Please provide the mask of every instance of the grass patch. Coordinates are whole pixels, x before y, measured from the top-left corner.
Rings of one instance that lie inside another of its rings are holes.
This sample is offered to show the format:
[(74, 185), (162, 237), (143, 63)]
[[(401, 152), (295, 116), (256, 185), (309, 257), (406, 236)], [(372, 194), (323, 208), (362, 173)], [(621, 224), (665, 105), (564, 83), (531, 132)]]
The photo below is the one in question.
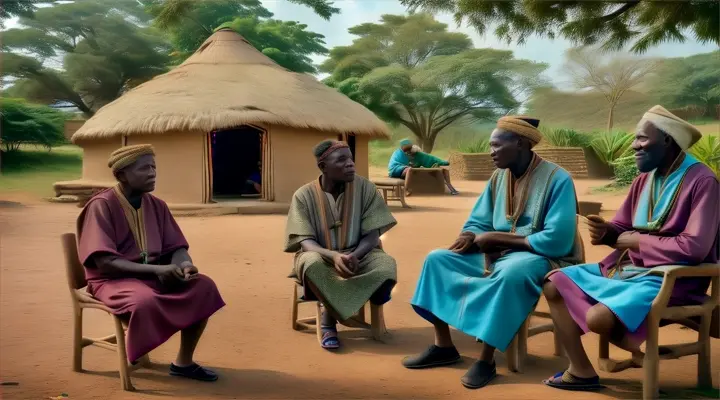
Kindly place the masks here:
[(61, 146), (49, 151), (41, 148), (31, 147), (24, 147), (19, 151), (3, 153), (2, 158), (2, 175), (0, 175), (0, 192), (14, 191), (24, 192), (46, 197), (53, 195), (53, 183), (66, 180), (79, 179), (82, 174), (82, 150), (75, 146)]

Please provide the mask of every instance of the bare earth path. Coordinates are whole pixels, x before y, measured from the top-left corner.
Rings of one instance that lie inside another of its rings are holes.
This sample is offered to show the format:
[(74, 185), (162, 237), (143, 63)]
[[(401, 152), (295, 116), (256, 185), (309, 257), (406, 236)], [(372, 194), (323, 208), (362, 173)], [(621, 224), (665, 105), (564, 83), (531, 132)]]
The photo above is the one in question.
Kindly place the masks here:
[[(408, 305), (425, 255), (434, 248), (448, 245), (458, 232), (483, 183), (458, 183), (462, 197), (409, 197), (413, 210), (393, 209), (400, 224), (385, 237), (385, 248), (399, 261), (399, 282), (392, 302), (386, 306), (386, 322), (393, 336), (387, 344), (372, 342), (363, 331), (343, 331), (344, 349), (339, 355), (320, 350), (313, 333), (298, 333), (290, 329), (291, 282), (287, 277), (292, 256), (282, 253), (285, 216), (232, 216), (205, 218), (183, 218), (179, 221), (191, 245), (191, 252), (201, 271), (215, 279), (228, 305), (212, 318), (197, 352), (197, 360), (222, 374), (220, 381), (210, 384), (171, 378), (166, 372), (178, 346), (178, 335), (152, 353), (154, 368), (134, 373), (135, 394), (120, 391), (115, 353), (89, 347), (84, 353), (85, 374), (71, 372), (71, 311), (58, 237), (61, 233), (74, 230), (74, 220), (79, 210), (73, 205), (59, 205), (22, 200), (20, 208), (0, 203), (0, 379), (19, 382), (18, 386), (0, 386), (2, 399), (45, 399), (65, 393), (72, 399), (160, 399), (164, 398), (201, 399), (438, 399), (551, 399), (640, 398), (641, 369), (611, 375), (601, 374), (610, 388), (598, 394), (581, 394), (554, 390), (539, 384), (542, 379), (566, 367), (563, 359), (552, 356), (552, 338), (548, 333), (530, 339), (527, 371), (521, 375), (508, 372), (503, 354), (498, 353), (498, 380), (480, 391), (465, 390), (458, 381), (480, 348), (473, 339), (456, 332), (457, 345), (467, 360), (460, 366), (423, 371), (407, 371), (399, 365), (403, 356), (420, 351), (432, 341), (432, 330)], [(695, 384), (695, 356), (661, 363), (661, 384), (667, 398), (675, 398)], [(111, 319), (102, 313), (90, 311), (86, 313), (84, 328), (87, 336), (104, 336), (112, 331)], [(662, 329), (661, 342), (673, 343), (697, 336), (693, 331), (670, 327)], [(594, 195), (604, 200), (607, 208), (616, 208), (622, 198), (615, 195)], [(588, 335), (584, 340), (593, 360), (597, 355), (596, 336)], [(589, 261), (599, 260), (608, 249), (588, 247)], [(577, 182), (580, 195), (598, 182)], [(720, 343), (713, 341), (713, 358), (720, 361)], [(713, 369), (717, 387), (719, 367), (716, 362)]]

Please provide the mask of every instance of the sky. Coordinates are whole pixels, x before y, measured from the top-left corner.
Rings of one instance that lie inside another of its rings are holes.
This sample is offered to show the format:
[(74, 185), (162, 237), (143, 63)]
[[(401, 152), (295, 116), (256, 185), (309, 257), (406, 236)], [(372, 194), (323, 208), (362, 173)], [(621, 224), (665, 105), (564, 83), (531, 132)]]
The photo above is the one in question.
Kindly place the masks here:
[[(367, 22), (379, 22), (382, 14), (405, 14), (408, 10), (397, 0), (335, 0), (334, 5), (341, 10), (340, 14), (333, 15), (330, 20), (326, 20), (315, 14), (311, 8), (291, 3), (286, 0), (260, 0), (263, 5), (275, 14), (274, 18), (282, 20), (293, 20), (307, 25), (309, 30), (324, 35), (327, 48), (351, 44), (354, 36), (348, 33), (348, 28)], [(510, 44), (499, 41), (493, 34), (479, 35), (473, 28), (466, 25), (458, 27), (451, 14), (438, 14), (435, 18), (447, 24), (450, 31), (464, 32), (472, 39), (476, 48), (492, 47), (491, 48), (512, 50), (516, 58), (520, 58), (547, 63), (549, 67), (546, 74), (557, 87), (569, 89), (568, 77), (563, 72), (564, 52), (573, 46), (568, 40), (531, 37), (524, 45)], [(684, 43), (664, 43), (649, 50), (645, 55), (649, 57), (683, 57), (717, 50), (718, 46), (711, 44), (702, 44), (690, 38)], [(6, 28), (17, 27), (17, 18), (6, 21)], [(319, 64), (326, 56), (313, 56), (313, 61)], [(318, 78), (325, 78), (322, 74)]]
[[(309, 30), (325, 35), (326, 48), (331, 48), (335, 46), (351, 44), (354, 36), (347, 32), (347, 28), (367, 22), (378, 22), (382, 14), (405, 14), (408, 10), (397, 0), (336, 0), (334, 6), (341, 9), (340, 15), (333, 15), (329, 21), (323, 19), (307, 7), (290, 3), (285, 0), (261, 0), (264, 6), (275, 14), (274, 18), (282, 20), (294, 20), (307, 25)], [(563, 72), (564, 52), (573, 46), (570, 42), (563, 39), (531, 38), (523, 45), (509, 44), (499, 41), (492, 33), (481, 36), (472, 27), (466, 26), (457, 27), (451, 14), (438, 14), (435, 18), (447, 24), (450, 31), (462, 32), (471, 37), (476, 48), (491, 48), (512, 50), (516, 58), (526, 59), (549, 64), (546, 74), (558, 87), (567, 87), (567, 77)], [(650, 50), (645, 54), (649, 57), (683, 57), (717, 50), (718, 46), (711, 44), (702, 44), (690, 39), (683, 43), (665, 43)], [(325, 56), (314, 57), (314, 61), (321, 62)]]

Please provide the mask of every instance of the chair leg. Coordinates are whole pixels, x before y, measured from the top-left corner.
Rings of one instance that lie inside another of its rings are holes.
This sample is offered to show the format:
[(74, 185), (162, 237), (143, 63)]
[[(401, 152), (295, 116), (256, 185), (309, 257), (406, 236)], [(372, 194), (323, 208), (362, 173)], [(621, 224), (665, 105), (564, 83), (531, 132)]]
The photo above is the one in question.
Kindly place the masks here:
[(319, 301), (315, 302), (316, 306), (316, 319), (315, 323), (316, 327), (316, 335), (319, 343), (323, 342), (322, 341), (322, 306), (321, 304)]
[(383, 337), (387, 332), (387, 330), (384, 319), (383, 306), (381, 305), (377, 305), (370, 303), (371, 325), (371, 332), (373, 339), (378, 341), (382, 341)]
[(522, 325), (518, 333), (517, 338), (518, 339), (517, 346), (517, 359), (516, 372), (521, 373), (524, 367), (524, 364), (527, 357), (527, 346), (528, 334), (529, 316)]
[(128, 363), (126, 348), (125, 335), (124, 329), (121, 321), (117, 316), (113, 316), (115, 327), (117, 342), (117, 351), (119, 362), (119, 371), (121, 384), (121, 388), (126, 391), (134, 391), (135, 389), (132, 384), (130, 377)]
[(554, 355), (560, 357), (564, 356), (564, 349), (559, 337), (555, 332), (555, 327), (553, 327), (553, 331), (550, 332), (553, 334), (554, 346)]
[(508, 370), (512, 372), (518, 372), (518, 337), (517, 333), (512, 340), (505, 353), (506, 357)]
[(701, 388), (712, 388), (711, 355), (710, 331), (712, 316), (712, 312), (702, 315), (701, 323), (699, 328), (698, 339), (699, 346), (697, 372), (697, 385)]
[(302, 329), (297, 323), (298, 317), (298, 303), (299, 305), (298, 296), (298, 285), (295, 283), (293, 283), (293, 290), (291, 314), (292, 329), (297, 331)]
[(74, 325), (73, 326), (73, 361), (72, 370), (76, 372), (82, 372), (82, 354), (83, 350), (82, 341), (82, 323), (83, 310), (79, 306), (75, 306), (73, 312)]
[(659, 396), (659, 347), (658, 343), (659, 339), (659, 322), (651, 313), (648, 318), (648, 331), (646, 343), (646, 350), (643, 363), (644, 376), (643, 389), (643, 400), (657, 399)]

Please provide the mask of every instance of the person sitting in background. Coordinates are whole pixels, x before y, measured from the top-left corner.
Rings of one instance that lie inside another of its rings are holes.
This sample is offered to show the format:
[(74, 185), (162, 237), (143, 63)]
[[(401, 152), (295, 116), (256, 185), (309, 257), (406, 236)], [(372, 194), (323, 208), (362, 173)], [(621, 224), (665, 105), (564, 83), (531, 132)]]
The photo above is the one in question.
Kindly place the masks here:
[(78, 255), (85, 269), (89, 293), (110, 308), (114, 314), (128, 318), (127, 337), (127, 360), (133, 363), (166, 341), (177, 332), (181, 332), (180, 349), (174, 363), (170, 365), (170, 375), (206, 381), (218, 380), (218, 374), (193, 362), (194, 351), (210, 317), (225, 304), (214, 282), (208, 277), (199, 273), (188, 252), (189, 245), (165, 202), (150, 194), (155, 188), (156, 169), (153, 148), (149, 145), (134, 145), (120, 148), (111, 154), (108, 164), (119, 184), (97, 194), (89, 200), (77, 219)]
[[(695, 265), (703, 263), (717, 263), (720, 258), (720, 185), (716, 176), (709, 168), (687, 153), (688, 149), (701, 138), (701, 133), (693, 126), (660, 106), (654, 106), (640, 119), (632, 147), (635, 151), (635, 160), (641, 174), (633, 181), (629, 194), (612, 221), (608, 222), (598, 216), (588, 216), (592, 244), (609, 246), (615, 250), (599, 263), (572, 266), (553, 273), (546, 278), (544, 293), (549, 305), (555, 329), (569, 361), (569, 368), (543, 381), (548, 386), (568, 390), (595, 390), (603, 387), (583, 347), (581, 335), (590, 331), (606, 336), (612, 343), (633, 354), (634, 358), (641, 358), (640, 346), (647, 336), (647, 317), (663, 283), (663, 277), (647, 273), (654, 267), (669, 265)], [(681, 278), (676, 281), (669, 305), (698, 304), (705, 300), (710, 278)]]
[[(400, 141), (400, 147), (394, 151), (390, 159), (388, 167), (389, 177), (400, 179), (406, 179), (410, 168), (429, 168), (448, 167), (449, 162), (427, 153), (422, 152), (419, 147), (415, 145), (408, 139), (404, 139)], [(451, 185), (449, 169), (442, 168), (445, 183), (451, 195), (456, 195), (460, 193)], [(409, 187), (409, 182), (405, 185)]]
[(340, 347), (335, 322), (347, 320), (359, 311), (369, 300), (374, 304), (381, 305), (389, 301), (397, 280), (396, 261), (382, 250), (379, 237), (396, 225), (396, 221), (373, 183), (355, 173), (355, 166), (351, 152), (347, 144), (343, 142), (328, 140), (317, 145), (314, 152), (321, 175), (316, 179), (297, 190), (292, 199), (287, 219), (285, 252), (295, 253), (294, 267), (290, 277), (303, 287), (303, 299), (308, 300), (318, 300), (324, 306), (320, 320), (322, 334), (320, 346), (331, 351)]

